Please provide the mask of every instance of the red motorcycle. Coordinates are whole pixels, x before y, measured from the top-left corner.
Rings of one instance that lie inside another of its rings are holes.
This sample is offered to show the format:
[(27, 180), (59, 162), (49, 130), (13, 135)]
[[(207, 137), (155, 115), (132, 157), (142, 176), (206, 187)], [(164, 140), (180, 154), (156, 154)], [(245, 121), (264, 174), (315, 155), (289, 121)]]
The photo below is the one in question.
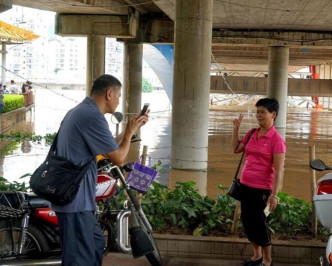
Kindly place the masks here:
[(0, 194), (0, 260), (18, 258), (33, 257), (42, 254), (46, 256), (51, 250), (53, 255), (55, 251), (60, 251), (60, 241), (58, 229), (58, 221), (54, 211), (51, 210), (49, 202), (31, 193), (7, 191), (2, 191)]
[[(134, 258), (145, 256), (151, 265), (161, 266), (161, 257), (157, 246), (152, 235), (152, 228), (142, 209), (140, 204), (131, 186), (126, 181), (122, 171), (131, 171), (131, 164), (128, 164), (122, 168), (114, 165), (107, 160), (102, 160), (98, 162), (98, 179), (96, 187), (96, 205), (97, 207), (96, 216), (105, 235), (105, 245), (104, 254), (115, 251), (115, 252), (132, 253)], [(41, 257), (40, 255), (49, 255), (60, 250), (60, 242), (58, 228), (58, 221), (56, 216), (49, 206), (49, 202), (30, 193), (14, 192), (0, 192), (0, 260), (12, 258)]]

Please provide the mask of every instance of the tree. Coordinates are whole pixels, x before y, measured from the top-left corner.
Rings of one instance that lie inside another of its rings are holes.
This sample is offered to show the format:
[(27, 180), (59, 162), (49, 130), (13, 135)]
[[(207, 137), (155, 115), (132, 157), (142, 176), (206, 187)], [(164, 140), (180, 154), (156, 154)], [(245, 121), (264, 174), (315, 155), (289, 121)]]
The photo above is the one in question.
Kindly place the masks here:
[(55, 68), (54, 71), (55, 75), (56, 74), (62, 69), (58, 68)]
[(151, 83), (151, 81), (150, 83), (147, 79), (143, 78), (142, 81), (142, 91), (145, 92), (151, 92), (153, 91), (153, 87)]

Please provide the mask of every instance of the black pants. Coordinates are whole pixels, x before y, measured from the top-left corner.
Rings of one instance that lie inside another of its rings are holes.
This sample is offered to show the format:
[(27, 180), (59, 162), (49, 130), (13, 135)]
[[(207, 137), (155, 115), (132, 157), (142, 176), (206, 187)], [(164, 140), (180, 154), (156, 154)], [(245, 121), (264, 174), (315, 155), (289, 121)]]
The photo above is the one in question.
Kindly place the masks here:
[(104, 237), (99, 225), (92, 211), (88, 212), (68, 213), (56, 213), (59, 221), (59, 225), (62, 248), (62, 266), (101, 266), (102, 262), (104, 246)]
[(243, 194), (241, 201), (241, 219), (247, 236), (249, 241), (259, 246), (263, 246), (263, 247), (271, 245), (271, 238), (268, 229), (266, 221), (267, 219), (263, 211), (266, 206), (267, 201), (271, 191), (269, 190), (253, 188), (241, 184), (241, 190)]

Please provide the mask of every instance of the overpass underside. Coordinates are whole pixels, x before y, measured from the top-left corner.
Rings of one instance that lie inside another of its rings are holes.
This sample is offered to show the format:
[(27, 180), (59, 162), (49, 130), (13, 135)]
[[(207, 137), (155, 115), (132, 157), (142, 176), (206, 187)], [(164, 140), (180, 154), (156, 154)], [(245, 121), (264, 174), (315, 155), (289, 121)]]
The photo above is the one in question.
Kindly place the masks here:
[[(232, 93), (241, 94), (267, 95), (267, 85), (268, 77), (233, 77), (229, 76), (225, 77), (221, 76), (211, 76), (210, 91), (212, 93), (223, 93), (228, 94)], [(288, 96), (309, 96), (328, 97), (332, 97), (332, 79), (300, 79), (288, 78)]]

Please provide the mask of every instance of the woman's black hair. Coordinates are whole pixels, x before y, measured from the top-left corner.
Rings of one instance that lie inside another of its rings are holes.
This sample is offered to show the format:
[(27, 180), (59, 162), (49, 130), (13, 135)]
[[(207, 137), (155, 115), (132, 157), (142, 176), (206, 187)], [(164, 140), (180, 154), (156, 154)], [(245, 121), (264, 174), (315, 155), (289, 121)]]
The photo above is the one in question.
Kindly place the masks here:
[(111, 75), (105, 74), (99, 77), (94, 81), (91, 92), (91, 95), (103, 95), (107, 89), (112, 88), (112, 89), (119, 88), (123, 85), (121, 83), (118, 79)]
[(261, 106), (267, 108), (270, 113), (274, 112), (274, 111), (276, 112), (276, 116), (275, 119), (277, 117), (279, 109), (279, 105), (278, 101), (272, 98), (263, 98), (259, 100), (258, 100), (256, 104), (255, 103), (255, 107), (259, 107)]

